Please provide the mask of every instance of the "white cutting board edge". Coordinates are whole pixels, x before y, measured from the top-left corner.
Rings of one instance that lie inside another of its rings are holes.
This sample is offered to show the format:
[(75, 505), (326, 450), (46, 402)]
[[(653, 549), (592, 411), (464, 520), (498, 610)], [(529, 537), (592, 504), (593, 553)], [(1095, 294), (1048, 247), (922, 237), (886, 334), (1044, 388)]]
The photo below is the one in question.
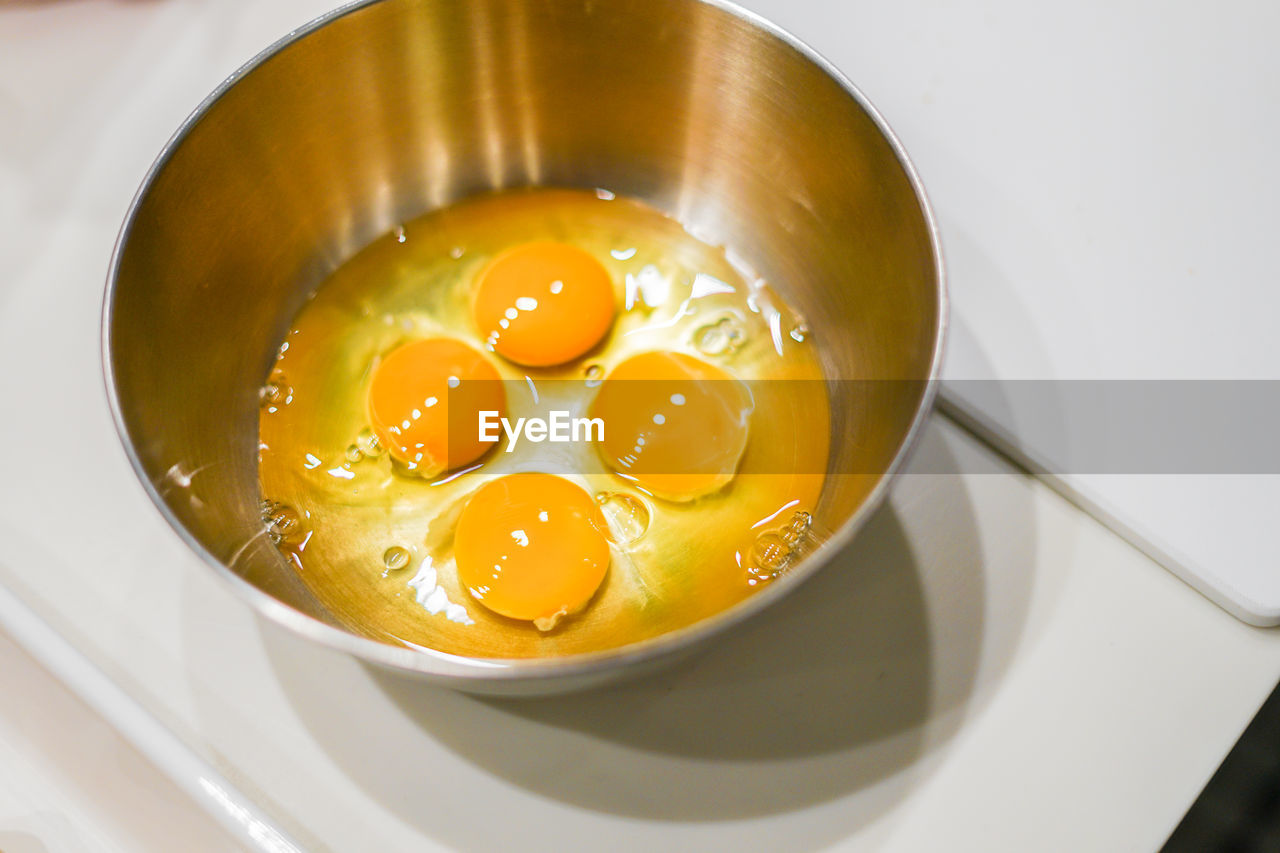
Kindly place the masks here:
[(1160, 536), (1147, 529), (1122, 510), (1091, 489), (1050, 471), (1006, 430), (955, 394), (948, 393), (945, 381), (937, 398), (936, 408), (939, 412), (970, 432), (993, 449), (1027, 471), (1076, 506), (1237, 619), (1258, 627), (1274, 627), (1280, 625), (1280, 601), (1263, 601), (1245, 592), (1205, 565), (1178, 554), (1175, 550), (1159, 543)]

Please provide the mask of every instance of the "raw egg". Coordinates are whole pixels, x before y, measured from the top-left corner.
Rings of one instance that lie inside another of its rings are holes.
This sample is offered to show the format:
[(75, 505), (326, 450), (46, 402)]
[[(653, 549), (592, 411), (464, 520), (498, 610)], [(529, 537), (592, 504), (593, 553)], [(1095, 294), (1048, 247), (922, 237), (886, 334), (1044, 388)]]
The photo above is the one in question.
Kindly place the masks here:
[(614, 287), (608, 272), (593, 255), (573, 245), (548, 241), (523, 244), (505, 251), (492, 260), (480, 274), (475, 290), (472, 307), (475, 324), (485, 337), (485, 347), (520, 365), (541, 367), (561, 364), (579, 357), (597, 345), (610, 328), (616, 311)]
[(642, 203), (602, 191), (536, 189), (482, 194), (401, 224), (339, 266), (293, 319), (261, 395), (258, 455), (265, 524), (306, 588), (333, 618), (370, 639), (480, 660), (591, 655), (677, 631), (722, 612), (786, 572), (803, 548), (793, 520), (815, 514), (828, 462), (829, 414), (823, 370), (808, 326), (740, 259), (691, 235), (679, 222)]
[(685, 502), (721, 490), (732, 480), (746, 447), (753, 404), (749, 388), (719, 367), (680, 352), (657, 351), (638, 354), (622, 362), (606, 377), (591, 405), (591, 414), (605, 422), (605, 438), (597, 447), (606, 464), (619, 476), (654, 496)]
[[(473, 426), (480, 410), (502, 411), (505, 407), (505, 390), (496, 369), (478, 351), (450, 338), (429, 338), (400, 346), (379, 362), (372, 375), (367, 395), (367, 408), (370, 424), (380, 444), (409, 470), (427, 476), (465, 465), (481, 457), (494, 442), (482, 440)], [(450, 432), (451, 411), (457, 428)]]
[(592, 497), (586, 491), (562, 477), (541, 473), (518, 473), (496, 479), (481, 487), (468, 501), (459, 518), (454, 535), (454, 554), (460, 583), (489, 610), (512, 619), (532, 622), (541, 629), (549, 630), (563, 617), (583, 609), (599, 587), (611, 562), (605, 521)]

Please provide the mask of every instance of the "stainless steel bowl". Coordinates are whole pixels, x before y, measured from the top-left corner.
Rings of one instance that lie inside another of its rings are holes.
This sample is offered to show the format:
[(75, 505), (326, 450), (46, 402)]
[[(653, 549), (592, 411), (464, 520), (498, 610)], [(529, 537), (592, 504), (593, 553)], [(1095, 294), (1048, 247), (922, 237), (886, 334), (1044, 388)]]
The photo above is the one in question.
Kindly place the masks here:
[[(199, 106), (161, 153), (127, 214), (111, 265), (104, 308), (104, 362), (114, 416), (131, 461), (150, 496), (180, 536), (266, 618), (365, 661), (477, 693), (528, 694), (571, 690), (668, 661), (775, 602), (843, 548), (884, 493), (930, 407), (942, 349), (947, 304), (937, 237), (924, 192), (902, 148), (865, 98), (830, 65), (787, 33), (728, 3), (681, 0), (377, 0), (347, 5), (279, 41), (235, 74)], [(397, 223), (479, 191), (529, 185), (603, 187), (647, 201), (713, 242), (735, 248), (808, 317), (830, 377), (921, 380), (886, 394), (838, 393), (833, 401), (831, 473), (817, 513), (835, 533), (780, 580), (739, 605), (690, 628), (608, 653), (559, 659), (481, 661), (384, 644), (349, 632), (321, 607), (261, 532), (256, 461), (258, 391), (290, 320), (309, 290), (353, 253)]]

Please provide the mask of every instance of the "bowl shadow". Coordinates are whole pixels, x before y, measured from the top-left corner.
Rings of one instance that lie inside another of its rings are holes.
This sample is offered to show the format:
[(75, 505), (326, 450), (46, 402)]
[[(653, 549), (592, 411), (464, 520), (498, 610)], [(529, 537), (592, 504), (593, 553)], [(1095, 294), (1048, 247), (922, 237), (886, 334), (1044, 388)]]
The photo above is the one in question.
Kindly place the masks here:
[[(369, 668), (375, 682), (407, 716), (463, 755), (522, 785), (605, 811), (671, 819), (740, 816), (801, 806), (824, 795), (799, 778), (786, 782), (772, 772), (757, 774), (747, 770), (753, 764), (784, 764), (791, 759), (816, 759), (900, 734), (927, 715), (931, 664), (923, 599), (903, 527), (891, 508), (881, 511), (856, 544), (838, 555), (830, 566), (758, 618), (681, 663), (642, 678), (581, 693), (540, 698), (510, 699), (479, 697), (468, 700), (491, 711), (494, 725), (477, 725), (475, 716), (439, 715), (423, 686), (397, 673)], [(656, 757), (699, 759), (718, 769), (710, 774), (683, 774), (679, 792), (638, 794), (624, 778), (591, 781), (545, 777), (546, 760), (569, 741), (584, 737)], [(831, 795), (870, 780), (878, 769), (856, 761), (822, 785)], [(908, 736), (896, 751), (906, 761), (914, 751)], [(543, 734), (531, 743), (526, 730), (531, 723)]]
[[(461, 847), (481, 846), (534, 830), (548, 800), (596, 814), (668, 822), (742, 821), (830, 804), (823, 820), (739, 824), (756, 847), (789, 849), (821, 846), (873, 822), (890, 810), (935, 763), (940, 750), (970, 713), (981, 662), (986, 682), (1003, 670), (1007, 652), (983, 659), (986, 580), (983, 549), (965, 480), (957, 475), (974, 461), (960, 461), (935, 424), (927, 430), (911, 464), (921, 474), (905, 476), (848, 548), (789, 597), (687, 660), (650, 676), (589, 692), (537, 699), (483, 699), (431, 686), (372, 666), (357, 667), (384, 695), (398, 731), (418, 731), (464, 760), (458, 796), (424, 797), (403, 780), (447, 768), (419, 766), (426, 751), (387, 737), (361, 737), (351, 722), (369, 702), (356, 691), (337, 691), (320, 655), (276, 630), (261, 632), (269, 658), (301, 721), (343, 771), (386, 808), (429, 835)], [(506, 817), (501, 821), (458, 820), (459, 811), (481, 790)], [(561, 821), (557, 841), (592, 843), (598, 820)], [(1034, 547), (1034, 519), (1028, 505), (1010, 522), (1024, 530), (1024, 550)], [(921, 527), (944, 524), (945, 536), (922, 547)], [(1022, 612), (1000, 630), (1011, 651)], [(542, 807), (517, 808), (515, 802), (531, 798)], [(1005, 601), (1027, 601), (1026, 589)]]

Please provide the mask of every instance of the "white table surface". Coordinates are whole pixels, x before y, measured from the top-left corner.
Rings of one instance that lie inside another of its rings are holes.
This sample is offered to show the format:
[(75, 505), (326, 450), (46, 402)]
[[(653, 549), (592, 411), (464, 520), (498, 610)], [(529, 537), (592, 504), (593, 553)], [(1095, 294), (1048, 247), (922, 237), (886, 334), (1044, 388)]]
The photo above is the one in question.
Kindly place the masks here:
[[(182, 546), (154, 513), (124, 460), (108, 419), (99, 376), (97, 318), (106, 259), (126, 205), (148, 164), (187, 112), (228, 72), (274, 38), (326, 9), (324, 2), (53, 0), (0, 3), (0, 445), (0, 582), (157, 720), (307, 848), (333, 851), (522, 848), (703, 849), (712, 844), (754, 849), (1153, 850), (1170, 831), (1280, 676), (1280, 633), (1241, 625), (1037, 482), (1008, 467), (945, 420), (932, 422), (916, 470), (955, 472), (907, 475), (840, 564), (735, 635), (675, 671), (603, 693), (505, 706), (403, 682), (298, 640), (250, 615)], [(0, 640), (0, 759), (0, 820), (0, 850), (174, 849), (160, 826), (176, 826), (186, 849), (221, 849), (226, 839), (31, 661)], [(862, 43), (865, 65), (845, 68), (897, 127), (909, 149), (941, 150), (948, 132), (930, 122), (926, 102), (889, 82), (894, 39), (910, 42), (912, 31), (826, 26), (816, 1), (756, 5), (829, 54)], [(67, 729), (98, 731), (110, 759), (64, 745)], [(950, 198), (943, 226), (965, 221), (959, 197)], [(149, 753), (165, 738), (130, 732), (137, 749)]]
[(0, 633), (0, 791), (0, 849), (6, 853), (82, 853), (90, 849), (126, 853), (141, 850), (161, 850), (174, 839), (185, 839), (181, 849), (204, 853), (237, 849), (203, 810), (183, 794), (140, 753), (37, 662)]

